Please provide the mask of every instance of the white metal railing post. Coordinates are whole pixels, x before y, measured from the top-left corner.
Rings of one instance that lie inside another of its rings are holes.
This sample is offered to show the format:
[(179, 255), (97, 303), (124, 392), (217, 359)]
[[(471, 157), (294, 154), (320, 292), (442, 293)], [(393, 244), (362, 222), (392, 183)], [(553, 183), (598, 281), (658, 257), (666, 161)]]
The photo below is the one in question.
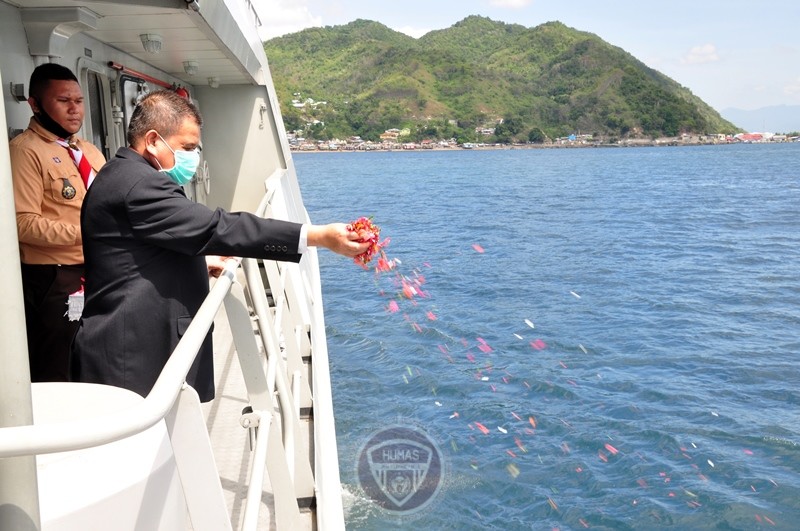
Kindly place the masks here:
[(298, 418), (300, 417), (300, 397), (301, 375), (301, 371), (297, 370), (293, 372), (291, 386), (292, 384), (293, 408), (293, 415)]
[[(2, 355), (2, 369), (0, 373), (0, 428), (33, 424), (33, 419), (30, 376), (28, 356), (14, 200), (13, 196), (7, 132), (4, 127), (0, 132), (0, 186), (4, 191), (0, 196), (0, 256), (4, 256), (4, 288), (0, 303), (0, 351)], [(0, 459), (0, 529), (35, 530), (41, 527), (40, 519), (35, 455), (25, 455), (9, 459)], [(0, 123), (6, 124), (5, 107), (0, 104)]]
[(264, 476), (266, 471), (267, 455), (269, 448), (269, 432), (271, 428), (272, 417), (271, 412), (255, 410), (258, 420), (258, 426), (251, 429), (258, 429), (258, 434), (255, 439), (251, 469), (241, 529), (247, 531), (257, 529), (259, 512), (262, 498)]
[(286, 381), (286, 373), (277, 342), (271, 326), (272, 322), (264, 293), (264, 287), (260, 277), (260, 273), (255, 259), (244, 259), (242, 263), (248, 288), (250, 292), (254, 311), (257, 317), (257, 325), (265, 350), (268, 354), (268, 361), (275, 363), (277, 368), (275, 384), (277, 388), (282, 422), (283, 440), (290, 472), (293, 479), (295, 470), (295, 439), (294, 424), (291, 414), (292, 410), (288, 385)]

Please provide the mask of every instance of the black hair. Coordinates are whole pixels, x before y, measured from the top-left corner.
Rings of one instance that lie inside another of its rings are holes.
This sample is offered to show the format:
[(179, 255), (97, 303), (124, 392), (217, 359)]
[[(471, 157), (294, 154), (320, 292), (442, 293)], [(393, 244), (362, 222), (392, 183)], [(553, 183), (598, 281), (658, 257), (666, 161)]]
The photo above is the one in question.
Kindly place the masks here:
[(74, 73), (68, 68), (62, 65), (55, 63), (45, 63), (36, 67), (32, 73), (29, 84), (29, 96), (40, 101), (42, 93), (45, 91), (50, 81), (53, 80), (73, 81), (78, 82), (78, 80)]
[(202, 127), (202, 118), (196, 106), (187, 99), (170, 90), (159, 90), (148, 94), (139, 101), (132, 114), (127, 133), (127, 143), (132, 146), (150, 130), (157, 130), (164, 138), (176, 134), (187, 117), (193, 118), (198, 126)]

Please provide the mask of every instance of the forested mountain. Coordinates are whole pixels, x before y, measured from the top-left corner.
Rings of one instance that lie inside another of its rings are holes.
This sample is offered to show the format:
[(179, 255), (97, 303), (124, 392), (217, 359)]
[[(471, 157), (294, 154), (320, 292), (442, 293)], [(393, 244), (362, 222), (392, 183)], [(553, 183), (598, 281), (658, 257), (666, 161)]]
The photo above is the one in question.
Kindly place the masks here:
[[(576, 30), (554, 21), (532, 28), (499, 22), (473, 15), (448, 28), (431, 32), (416, 40), (374, 21), (358, 20), (343, 26), (312, 28), (264, 42), (287, 130), (303, 129), (314, 138), (341, 138), (354, 134), (373, 140), (388, 128), (408, 129), (414, 139), (458, 137), (465, 141), (475, 140), (475, 127), (494, 128), (497, 141), (544, 139), (582, 133), (608, 138), (675, 136), (682, 133), (732, 133), (739, 130), (684, 87), (593, 34)], [(298, 106), (311, 98), (317, 105)]]

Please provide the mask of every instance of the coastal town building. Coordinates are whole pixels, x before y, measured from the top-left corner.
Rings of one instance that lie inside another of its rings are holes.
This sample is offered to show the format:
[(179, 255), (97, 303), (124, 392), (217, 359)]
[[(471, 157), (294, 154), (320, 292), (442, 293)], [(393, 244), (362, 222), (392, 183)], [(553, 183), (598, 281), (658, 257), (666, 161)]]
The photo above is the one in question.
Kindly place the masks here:
[[(466, 142), (459, 144), (454, 138), (446, 139), (424, 139), (417, 142), (403, 141), (411, 132), (407, 129), (390, 128), (381, 134), (379, 142), (366, 141), (356, 135), (341, 139), (310, 141), (302, 136), (302, 131), (287, 132), (287, 138), (291, 151), (371, 151), (378, 150), (391, 151), (458, 149), (504, 149), (539, 148), (619, 147), (675, 146), (686, 145), (715, 145), (735, 143), (792, 142), (800, 141), (800, 137), (769, 133), (742, 133), (734, 135), (718, 134), (695, 135), (683, 134), (676, 137), (664, 137), (660, 138), (636, 137), (620, 139), (608, 139), (597, 137), (593, 134), (579, 133), (557, 138), (540, 143), (513, 143), (509, 144), (486, 142)], [(489, 128), (476, 128), (476, 134), (482, 137), (492, 137), (483, 133)]]

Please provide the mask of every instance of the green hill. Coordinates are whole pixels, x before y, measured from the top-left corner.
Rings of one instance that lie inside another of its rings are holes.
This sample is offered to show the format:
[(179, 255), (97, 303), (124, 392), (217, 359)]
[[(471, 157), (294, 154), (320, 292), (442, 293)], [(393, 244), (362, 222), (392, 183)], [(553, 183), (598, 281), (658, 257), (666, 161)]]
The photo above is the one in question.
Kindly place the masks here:
[[(376, 22), (360, 20), (341, 26), (308, 29), (264, 42), (287, 130), (305, 129), (307, 135), (317, 138), (345, 137), (354, 134), (373, 140), (388, 128), (409, 129), (413, 139), (457, 137), (465, 141), (475, 140), (475, 127), (495, 128), (496, 141), (538, 140), (582, 133), (607, 138), (675, 136), (679, 134), (733, 133), (739, 130), (684, 87), (593, 34), (576, 30), (554, 21), (530, 28), (472, 15), (449, 28), (431, 32), (416, 40)], [(308, 98), (321, 103), (299, 107)]]

